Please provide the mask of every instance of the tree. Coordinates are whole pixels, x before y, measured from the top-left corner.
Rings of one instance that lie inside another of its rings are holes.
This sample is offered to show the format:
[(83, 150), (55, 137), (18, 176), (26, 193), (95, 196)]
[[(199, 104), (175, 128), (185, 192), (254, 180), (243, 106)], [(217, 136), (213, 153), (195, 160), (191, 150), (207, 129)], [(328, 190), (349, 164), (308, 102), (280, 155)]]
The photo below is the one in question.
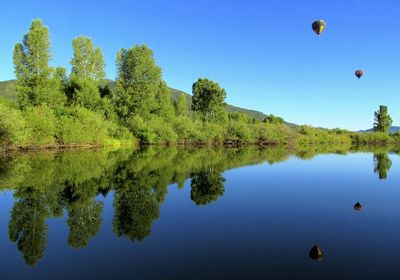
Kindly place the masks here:
[(79, 36), (73, 40), (72, 44), (74, 52), (73, 57), (70, 62), (72, 66), (71, 75), (67, 92), (67, 95), (71, 103), (82, 106), (93, 111), (101, 111), (105, 106), (100, 94), (100, 90), (105, 84), (105, 73), (104, 69), (105, 65), (103, 55), (100, 48), (95, 48), (91, 39), (83, 36)]
[(71, 73), (76, 76), (80, 78), (87, 78), (98, 83), (104, 82), (105, 78), (105, 73), (104, 69), (105, 65), (103, 55), (101, 49), (97, 47), (95, 48), (93, 44), (92, 39), (84, 36), (79, 36), (73, 40), (72, 45), (73, 47), (74, 55), (70, 62), (72, 66)]
[(392, 119), (388, 112), (387, 106), (381, 105), (380, 104), (379, 110), (374, 112), (375, 118), (374, 127), (374, 131), (388, 133), (392, 124)]
[(59, 80), (59, 72), (48, 65), (51, 58), (49, 33), (47, 27), (43, 25), (41, 19), (33, 20), (28, 33), (24, 35), (22, 43), (18, 43), (15, 45), (13, 57), (15, 74), (17, 78), (17, 83), (18, 105), (22, 108), (32, 105), (34, 106), (46, 103), (51, 107), (58, 107), (65, 103), (65, 97), (61, 90)]
[(193, 84), (192, 89), (193, 96), (192, 99), (192, 110), (196, 113), (200, 114), (201, 119), (204, 121), (217, 121), (222, 119), (226, 113), (225, 110), (226, 103), (224, 101), (226, 97), (226, 93), (224, 89), (220, 87), (218, 83), (212, 81), (207, 79), (198, 79), (198, 81)]
[(129, 49), (121, 49), (117, 56), (117, 83), (115, 93), (115, 109), (120, 119), (125, 120), (135, 115), (138, 115), (145, 119), (149, 118), (151, 114), (157, 111), (157, 102), (156, 98), (161, 82), (161, 68), (157, 66), (153, 57), (153, 51), (144, 45), (137, 45)]
[(187, 116), (188, 114), (187, 99), (185, 95), (184, 94), (180, 94), (178, 98), (178, 100), (175, 104), (175, 109), (177, 117), (178, 116)]
[(153, 112), (167, 120), (171, 119), (174, 115), (174, 108), (172, 102), (171, 104), (170, 90), (164, 81), (161, 81), (159, 85), (156, 95), (156, 99), (157, 105), (156, 110)]
[(283, 124), (284, 122), (283, 118), (274, 116), (275, 115), (271, 114), (267, 116), (266, 116), (263, 121), (263, 122), (267, 123), (276, 124)]

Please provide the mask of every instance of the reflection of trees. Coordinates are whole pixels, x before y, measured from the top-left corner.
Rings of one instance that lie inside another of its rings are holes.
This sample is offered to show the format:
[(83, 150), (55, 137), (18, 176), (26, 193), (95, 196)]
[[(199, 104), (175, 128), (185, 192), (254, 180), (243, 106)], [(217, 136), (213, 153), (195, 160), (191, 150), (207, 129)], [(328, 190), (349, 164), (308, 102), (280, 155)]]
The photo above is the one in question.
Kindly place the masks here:
[(15, 203), (11, 212), (11, 217), (9, 225), (9, 234), (10, 240), (17, 243), (18, 250), (21, 251), (27, 264), (34, 266), (43, 255), (47, 241), (46, 240), (47, 227), (44, 220), (48, 217), (49, 213), (46, 200), (41, 192), (30, 188), (25, 188), (23, 189), (19, 189), (15, 195), (19, 200)]
[(198, 205), (204, 205), (216, 200), (223, 195), (225, 190), (224, 185), (225, 179), (222, 177), (220, 172), (212, 168), (205, 168), (199, 172), (193, 173), (191, 183), (191, 199)]
[[(68, 215), (67, 222), (69, 228), (68, 245), (77, 248), (87, 246), (89, 242), (101, 229), (103, 204), (98, 198), (99, 194), (106, 196), (108, 192), (114, 191), (114, 208), (113, 229), (116, 235), (125, 236), (131, 240), (143, 240), (149, 235), (153, 224), (160, 214), (160, 207), (166, 197), (169, 185), (175, 183), (182, 187), (185, 181), (191, 177), (191, 199), (198, 205), (204, 205), (216, 200), (224, 194), (224, 180), (222, 173), (226, 170), (249, 164), (256, 164), (266, 161), (271, 164), (285, 160), (293, 153), (302, 158), (310, 158), (319, 153), (343, 153), (347, 151), (345, 147), (325, 146), (316, 146), (291, 149), (281, 146), (260, 148), (255, 146), (242, 148), (198, 148), (154, 147), (138, 150), (121, 149), (117, 150), (103, 149), (78, 151), (31, 153), (0, 158), (0, 189), (13, 191), (16, 201), (12, 209), (9, 230), (10, 240), (17, 243), (17, 247), (22, 253), (27, 263), (33, 265), (43, 256), (46, 243), (46, 219), (53, 217), (62, 217), (65, 211)], [(386, 178), (391, 162), (386, 149), (380, 148), (360, 147), (353, 151), (363, 150), (374, 153), (375, 172), (379, 173), (379, 178)]]
[(119, 236), (125, 236), (131, 240), (142, 240), (149, 235), (153, 221), (158, 218), (160, 204), (157, 198), (157, 191), (145, 182), (147, 178), (123, 170), (119, 175), (117, 182), (118, 186), (114, 195), (114, 207), (115, 209), (113, 223), (113, 231)]
[(96, 200), (95, 197), (98, 192), (98, 187), (90, 181), (83, 184), (68, 184), (63, 191), (63, 195), (68, 213), (68, 218), (67, 223), (70, 229), (70, 232), (68, 238), (68, 244), (75, 248), (79, 248), (87, 246), (90, 238), (95, 236), (100, 229), (102, 218), (103, 203)]
[(379, 179), (386, 179), (389, 169), (391, 168), (392, 162), (389, 157), (387, 153), (375, 153), (373, 157), (374, 163), (374, 173), (377, 173), (379, 177)]

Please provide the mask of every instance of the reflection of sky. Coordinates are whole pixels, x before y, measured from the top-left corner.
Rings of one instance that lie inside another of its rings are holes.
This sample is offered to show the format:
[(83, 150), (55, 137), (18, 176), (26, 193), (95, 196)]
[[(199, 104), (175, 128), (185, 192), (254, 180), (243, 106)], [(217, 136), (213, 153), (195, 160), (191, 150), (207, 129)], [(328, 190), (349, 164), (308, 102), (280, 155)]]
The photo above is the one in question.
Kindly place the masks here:
[[(1, 218), (0, 223), (0, 271), (7, 271), (8, 275), (36, 277), (53, 274), (51, 279), (91, 278), (106, 279), (218, 279), (226, 278), (257, 279), (263, 276), (273, 279), (349, 279), (393, 279), (400, 274), (398, 267), (400, 260), (400, 202), (399, 174), (400, 161), (397, 155), (389, 155), (393, 163), (386, 180), (379, 180), (373, 169), (372, 154), (360, 153), (346, 156), (336, 155), (321, 155), (306, 161), (294, 158), (287, 161), (271, 165), (267, 163), (230, 170), (223, 174), (226, 179), (225, 194), (215, 202), (205, 206), (196, 206), (190, 199), (190, 180), (186, 181), (184, 189), (180, 191), (175, 185), (171, 186), (161, 209), (160, 218), (154, 222), (150, 235), (142, 242), (133, 242), (115, 236), (112, 231), (113, 205), (113, 193), (106, 196), (101, 230), (97, 236), (91, 240), (88, 247), (78, 250), (67, 247), (68, 228), (65, 222), (66, 218), (49, 219), (48, 244), (43, 258), (34, 269), (26, 267), (16, 245), (8, 240), (8, 213), (12, 206), (12, 198), (10, 193), (1, 194), (0, 199)], [(323, 262), (314, 262), (307, 256), (313, 244), (319, 244), (325, 255)], [(354, 211), (352, 207), (359, 200), (364, 207), (363, 213)]]

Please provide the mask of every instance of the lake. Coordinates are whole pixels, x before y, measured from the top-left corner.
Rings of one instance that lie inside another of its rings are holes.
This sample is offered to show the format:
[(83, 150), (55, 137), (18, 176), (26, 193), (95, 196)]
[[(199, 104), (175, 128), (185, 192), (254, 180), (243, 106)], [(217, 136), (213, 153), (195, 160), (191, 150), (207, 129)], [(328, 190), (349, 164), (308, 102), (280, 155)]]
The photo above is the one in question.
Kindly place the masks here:
[(377, 147), (346, 148), (338, 147), (315, 147), (300, 149), (289, 149), (284, 147), (256, 148), (195, 148), (149, 147), (142, 149), (111, 149), (34, 152), (0, 156), (0, 279), (7, 279), (400, 279), (400, 161), (396, 149)]

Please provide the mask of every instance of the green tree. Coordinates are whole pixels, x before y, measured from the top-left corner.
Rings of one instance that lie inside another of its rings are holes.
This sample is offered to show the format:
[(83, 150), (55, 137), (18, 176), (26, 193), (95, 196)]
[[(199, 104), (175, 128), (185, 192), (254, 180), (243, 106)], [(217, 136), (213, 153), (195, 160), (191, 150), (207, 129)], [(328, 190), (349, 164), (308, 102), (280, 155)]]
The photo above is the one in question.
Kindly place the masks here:
[(224, 115), (226, 113), (225, 108), (226, 104), (224, 101), (226, 97), (226, 93), (224, 89), (220, 87), (218, 83), (212, 81), (207, 79), (198, 79), (198, 81), (193, 84), (192, 89), (192, 108), (193, 112), (198, 113), (203, 121), (215, 121), (223, 119)]
[(65, 103), (65, 97), (60, 88), (59, 77), (56, 70), (49, 66), (49, 62), (51, 58), (49, 33), (47, 27), (43, 25), (41, 19), (33, 20), (28, 33), (24, 35), (22, 43), (16, 43), (13, 56), (14, 64), (14, 68), (17, 79), (17, 86), (18, 102), (20, 107), (24, 108), (31, 105), (40, 105), (45, 103), (52, 107), (58, 107)]
[(104, 82), (105, 78), (105, 73), (104, 69), (105, 65), (103, 55), (101, 49), (93, 45), (92, 39), (84, 36), (79, 36), (73, 40), (72, 44), (73, 48), (73, 57), (71, 61), (72, 68), (71, 73), (76, 76), (80, 78), (87, 78), (94, 81), (98, 83)]
[(188, 114), (188, 110), (187, 99), (185, 95), (184, 94), (180, 94), (182, 95), (179, 95), (178, 100), (175, 104), (175, 109), (177, 117), (178, 116), (187, 116)]
[(167, 120), (170, 120), (174, 115), (174, 108), (172, 102), (171, 103), (170, 91), (168, 87), (164, 81), (161, 81), (159, 85), (156, 95), (157, 108), (156, 109), (154, 113), (162, 117)]
[(375, 118), (374, 127), (374, 131), (388, 133), (393, 122), (391, 117), (388, 113), (388, 109), (387, 106), (381, 105), (380, 104), (379, 110), (374, 112)]
[(73, 57), (70, 62), (72, 66), (70, 80), (67, 92), (67, 95), (71, 103), (96, 111), (100, 111), (104, 109), (105, 105), (101, 96), (100, 91), (105, 85), (105, 73), (104, 69), (105, 65), (103, 55), (100, 48), (95, 48), (91, 39), (83, 36), (79, 36), (73, 40), (72, 44), (74, 53)]
[(263, 122), (267, 123), (276, 124), (283, 124), (284, 122), (283, 118), (274, 116), (275, 115), (271, 114), (267, 116), (266, 116), (263, 121)]
[(161, 77), (161, 68), (157, 66), (153, 57), (153, 51), (144, 45), (137, 45), (129, 49), (121, 49), (118, 54), (116, 63), (117, 67), (117, 83), (115, 93), (115, 109), (120, 119), (125, 120), (135, 115), (138, 115), (145, 119), (149, 118), (151, 114), (157, 111), (158, 106), (156, 97), (160, 89)]

